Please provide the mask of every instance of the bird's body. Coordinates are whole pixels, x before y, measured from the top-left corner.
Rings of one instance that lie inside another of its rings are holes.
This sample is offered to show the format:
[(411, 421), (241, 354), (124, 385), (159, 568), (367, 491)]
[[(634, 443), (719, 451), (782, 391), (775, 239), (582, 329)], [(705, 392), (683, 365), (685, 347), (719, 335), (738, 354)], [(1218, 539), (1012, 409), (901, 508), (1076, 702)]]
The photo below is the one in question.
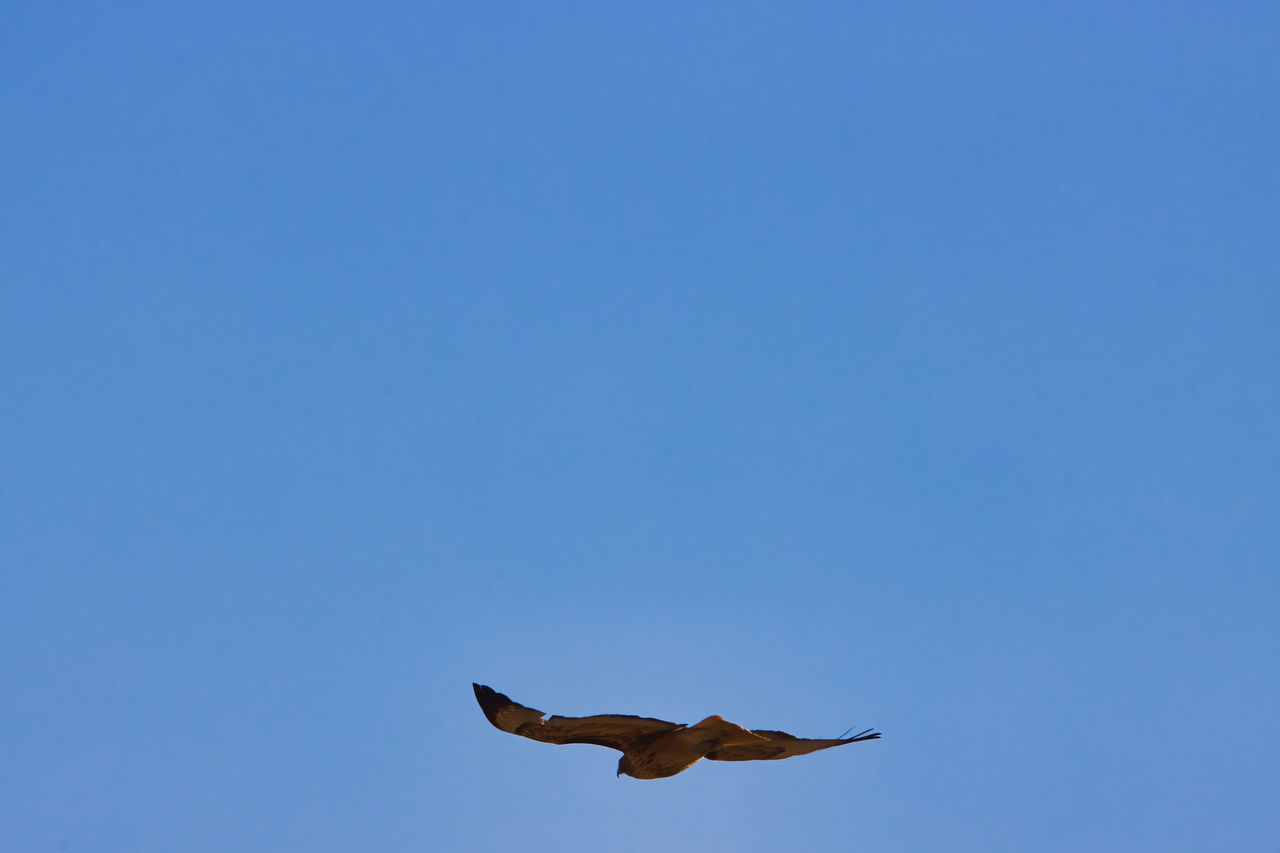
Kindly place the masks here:
[(588, 743), (616, 749), (623, 753), (617, 772), (641, 779), (654, 779), (676, 775), (703, 758), (728, 761), (781, 759), (849, 743), (880, 738), (880, 734), (868, 730), (849, 738), (825, 739), (798, 738), (784, 732), (765, 730), (751, 731), (714, 715), (692, 725), (679, 724), (653, 718), (613, 714), (574, 718), (554, 716), (544, 720), (544, 713), (522, 705), (484, 685), (473, 684), (476, 698), (489, 721), (500, 730), (548, 743)]

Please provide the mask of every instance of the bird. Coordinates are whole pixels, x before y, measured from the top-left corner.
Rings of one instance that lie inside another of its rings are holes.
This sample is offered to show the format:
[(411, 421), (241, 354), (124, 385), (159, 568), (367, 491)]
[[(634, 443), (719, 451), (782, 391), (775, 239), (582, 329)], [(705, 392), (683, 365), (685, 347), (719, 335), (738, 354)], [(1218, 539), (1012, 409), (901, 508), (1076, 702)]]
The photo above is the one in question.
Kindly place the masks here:
[(879, 739), (881, 734), (868, 729), (853, 736), (830, 739), (799, 738), (785, 732), (769, 730), (749, 730), (714, 714), (692, 725), (633, 715), (607, 714), (582, 717), (545, 716), (544, 712), (520, 704), (487, 686), (473, 682), (474, 694), (486, 718), (499, 730), (546, 743), (559, 744), (584, 743), (608, 747), (622, 752), (616, 774), (645, 780), (671, 777), (687, 769), (703, 758), (719, 761), (778, 760), (846, 744)]

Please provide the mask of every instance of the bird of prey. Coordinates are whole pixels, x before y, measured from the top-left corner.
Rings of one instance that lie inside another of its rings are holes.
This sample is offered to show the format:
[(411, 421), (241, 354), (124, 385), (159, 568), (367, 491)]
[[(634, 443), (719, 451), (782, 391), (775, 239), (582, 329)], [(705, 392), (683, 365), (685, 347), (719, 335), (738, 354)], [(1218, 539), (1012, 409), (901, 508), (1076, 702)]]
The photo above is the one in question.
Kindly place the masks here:
[(500, 730), (551, 744), (589, 743), (622, 751), (616, 775), (625, 774), (638, 779), (655, 779), (676, 775), (703, 758), (724, 761), (766, 760), (783, 759), (849, 743), (878, 739), (881, 735), (869, 729), (848, 738), (824, 739), (799, 738), (784, 732), (767, 730), (749, 730), (714, 715), (692, 725), (680, 724), (641, 716), (609, 714), (581, 717), (554, 716), (544, 720), (544, 712), (524, 706), (487, 686), (473, 683), (475, 696), (487, 719)]

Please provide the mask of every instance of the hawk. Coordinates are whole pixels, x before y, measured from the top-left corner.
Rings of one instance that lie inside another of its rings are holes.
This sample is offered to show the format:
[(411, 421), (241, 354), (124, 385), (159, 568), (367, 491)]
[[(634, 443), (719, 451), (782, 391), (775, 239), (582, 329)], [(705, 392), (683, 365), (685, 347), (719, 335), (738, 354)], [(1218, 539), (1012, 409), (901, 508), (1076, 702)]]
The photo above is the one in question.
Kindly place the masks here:
[(680, 724), (641, 716), (609, 714), (581, 717), (554, 716), (544, 720), (544, 712), (524, 706), (487, 686), (473, 683), (475, 696), (486, 718), (500, 730), (543, 742), (555, 744), (586, 743), (608, 747), (622, 752), (616, 775), (625, 774), (638, 779), (655, 779), (676, 775), (703, 758), (722, 761), (771, 760), (787, 758), (845, 744), (881, 738), (881, 734), (868, 729), (852, 737), (831, 739), (799, 738), (784, 732), (768, 730), (749, 730), (714, 715), (692, 725)]

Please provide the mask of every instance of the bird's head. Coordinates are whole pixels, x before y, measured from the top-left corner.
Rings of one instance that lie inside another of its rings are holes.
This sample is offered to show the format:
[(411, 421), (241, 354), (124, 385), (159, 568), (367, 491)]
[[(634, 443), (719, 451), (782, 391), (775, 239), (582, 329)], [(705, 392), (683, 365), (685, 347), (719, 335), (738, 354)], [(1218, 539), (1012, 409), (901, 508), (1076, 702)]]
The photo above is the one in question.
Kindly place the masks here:
[(624, 774), (631, 775), (632, 766), (629, 758), (624, 754), (619, 760), (616, 776), (620, 776)]

